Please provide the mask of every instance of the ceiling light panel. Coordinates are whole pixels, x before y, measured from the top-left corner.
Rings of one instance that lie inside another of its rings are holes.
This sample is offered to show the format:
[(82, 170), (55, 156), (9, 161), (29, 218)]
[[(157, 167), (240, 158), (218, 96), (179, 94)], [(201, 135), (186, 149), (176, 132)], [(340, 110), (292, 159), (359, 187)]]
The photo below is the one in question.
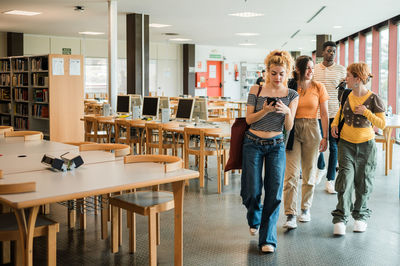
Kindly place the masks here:
[(241, 43), (238, 45), (245, 46), (254, 46), (257, 44), (253, 43)]
[(257, 36), (261, 34), (257, 33), (235, 33), (235, 35), (242, 36)]
[(336, 25), (338, 26), (333, 26), (333, 28), (338, 29), (342, 28), (342, 26)]
[(102, 35), (105, 33), (101, 32), (96, 32), (87, 31), (83, 32), (79, 32), (79, 34), (86, 35)]
[(24, 11), (20, 10), (13, 10), (9, 11), (3, 12), (4, 14), (13, 15), (20, 15), (29, 16), (33, 16), (41, 14), (41, 12)]
[(254, 17), (263, 16), (265, 15), (261, 13), (247, 12), (241, 12), (237, 13), (227, 14), (230, 16), (234, 16), (246, 18)]
[(160, 28), (169, 27), (172, 25), (162, 24), (153, 23), (149, 24), (149, 27), (156, 28)]
[(172, 38), (168, 40), (172, 41), (190, 41), (193, 39), (179, 38)]

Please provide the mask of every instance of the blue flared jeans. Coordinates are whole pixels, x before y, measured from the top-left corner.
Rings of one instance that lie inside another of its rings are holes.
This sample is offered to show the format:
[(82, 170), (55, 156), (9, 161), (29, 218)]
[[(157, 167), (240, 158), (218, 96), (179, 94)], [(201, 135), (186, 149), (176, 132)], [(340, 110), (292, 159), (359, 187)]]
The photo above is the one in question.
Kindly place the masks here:
[[(241, 191), (242, 203), (247, 207), (247, 215), (248, 225), (252, 228), (259, 228), (259, 245), (260, 247), (266, 244), (277, 246), (277, 224), (282, 195), (284, 174), (286, 162), (285, 147), (284, 142), (276, 143), (283, 139), (283, 134), (267, 139), (258, 137), (250, 132), (246, 132), (243, 147), (243, 155), (241, 185)], [(262, 190), (263, 186), (265, 193), (264, 202), (262, 206), (261, 202)], [(265, 163), (264, 180), (262, 176), (263, 164)]]

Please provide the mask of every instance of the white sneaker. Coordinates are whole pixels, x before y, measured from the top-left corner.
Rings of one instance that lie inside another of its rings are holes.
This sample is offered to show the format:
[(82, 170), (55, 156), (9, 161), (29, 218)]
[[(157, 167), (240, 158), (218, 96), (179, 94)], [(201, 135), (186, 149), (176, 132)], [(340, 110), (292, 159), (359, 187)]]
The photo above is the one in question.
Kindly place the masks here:
[(256, 236), (258, 234), (259, 230), (259, 228), (252, 228), (250, 227), (249, 229), (251, 237), (252, 236)]
[(292, 229), (298, 228), (297, 227), (296, 216), (294, 215), (287, 215), (287, 220), (283, 226), (283, 228)]
[(261, 247), (261, 251), (264, 253), (274, 253), (275, 251), (275, 247), (271, 245), (267, 244), (268, 245), (264, 245)]
[(302, 222), (307, 222), (311, 221), (311, 217), (310, 210), (308, 209), (306, 210), (302, 210), (302, 212), (300, 216), (299, 217), (299, 221)]
[(326, 191), (331, 194), (336, 194), (337, 192), (335, 190), (334, 181), (326, 181), (325, 188)]
[(367, 223), (365, 221), (359, 220), (355, 220), (353, 228), (354, 233), (355, 232), (365, 232), (367, 228)]
[(345, 235), (346, 233), (346, 225), (342, 222), (337, 222), (339, 223), (335, 223), (334, 226), (333, 234), (336, 235), (340, 236), (341, 235)]
[(326, 178), (327, 172), (327, 168), (325, 168), (321, 170), (319, 169), (317, 169), (317, 175), (316, 184), (318, 185), (325, 176)]

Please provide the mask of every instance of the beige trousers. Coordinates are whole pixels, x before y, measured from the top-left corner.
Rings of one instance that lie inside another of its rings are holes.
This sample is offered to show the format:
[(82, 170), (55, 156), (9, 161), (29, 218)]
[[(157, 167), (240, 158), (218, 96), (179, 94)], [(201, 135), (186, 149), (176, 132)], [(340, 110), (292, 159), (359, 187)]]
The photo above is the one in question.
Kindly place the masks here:
[(292, 151), (286, 150), (286, 166), (283, 193), (284, 191), (284, 201), (285, 215), (297, 215), (298, 184), (300, 179), (300, 173), (302, 177), (302, 189), (301, 210), (311, 209), (317, 172), (317, 163), (319, 152), (319, 146), (321, 139), (320, 131), (318, 121), (317, 119), (309, 119), (302, 118), (298, 119), (295, 119), (294, 131), (294, 141)]

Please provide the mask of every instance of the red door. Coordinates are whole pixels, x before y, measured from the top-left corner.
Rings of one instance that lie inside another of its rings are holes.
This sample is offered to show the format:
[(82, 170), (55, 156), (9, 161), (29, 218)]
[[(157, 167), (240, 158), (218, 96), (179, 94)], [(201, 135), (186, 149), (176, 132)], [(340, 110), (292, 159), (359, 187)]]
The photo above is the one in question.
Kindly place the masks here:
[(221, 61), (207, 61), (207, 72), (208, 76), (207, 85), (207, 96), (221, 96)]

